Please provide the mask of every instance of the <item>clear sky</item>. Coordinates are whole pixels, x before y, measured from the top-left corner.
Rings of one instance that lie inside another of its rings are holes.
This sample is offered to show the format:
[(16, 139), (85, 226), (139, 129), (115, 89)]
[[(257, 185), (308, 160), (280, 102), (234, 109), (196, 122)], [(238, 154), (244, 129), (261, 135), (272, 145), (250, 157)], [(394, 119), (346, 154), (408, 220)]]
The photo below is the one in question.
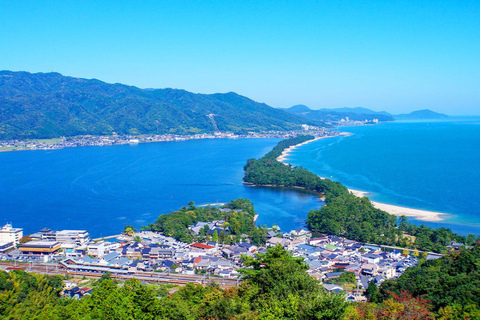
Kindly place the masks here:
[(288, 107), (295, 104), (305, 104), (313, 108), (358, 106), (398, 113), (427, 108), (450, 114), (480, 114), (480, 1), (427, 1), (225, 1), (42, 1), (0, 1), (0, 69), (19, 71), (42, 72), (55, 71), (67, 75), (128, 84), (146, 88), (180, 88), (195, 92), (208, 93), (233, 91), (276, 107)]

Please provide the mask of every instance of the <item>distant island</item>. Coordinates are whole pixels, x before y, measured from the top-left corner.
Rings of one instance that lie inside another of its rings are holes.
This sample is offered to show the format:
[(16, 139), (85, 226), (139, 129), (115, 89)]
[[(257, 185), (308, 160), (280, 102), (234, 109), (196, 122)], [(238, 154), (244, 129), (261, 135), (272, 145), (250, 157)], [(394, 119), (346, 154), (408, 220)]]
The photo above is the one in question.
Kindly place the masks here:
[(212, 133), (220, 131), (242, 134), (252, 131), (285, 130), (295, 130), (302, 129), (301, 125), (324, 126), (322, 122), (289, 113), (252, 100), (232, 92), (221, 94), (198, 94), (176, 89), (142, 89), (121, 84), (110, 84), (94, 79), (84, 79), (64, 76), (58, 73), (37, 73), (0, 71), (0, 139), (44, 139), (84, 135), (147, 134), (193, 134)]
[(448, 116), (444, 114), (438, 113), (435, 112), (427, 109), (423, 110), (420, 110), (412, 112), (408, 114), (403, 114), (395, 115), (394, 118), (400, 120), (406, 119), (410, 120), (417, 119), (437, 119), (448, 118)]

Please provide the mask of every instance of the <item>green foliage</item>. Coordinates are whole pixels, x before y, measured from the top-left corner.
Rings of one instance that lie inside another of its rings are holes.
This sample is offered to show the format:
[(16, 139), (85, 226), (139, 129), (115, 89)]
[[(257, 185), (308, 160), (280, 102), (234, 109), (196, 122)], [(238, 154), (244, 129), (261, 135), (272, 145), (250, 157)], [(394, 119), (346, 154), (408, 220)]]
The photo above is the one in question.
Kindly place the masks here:
[(124, 231), (123, 233), (130, 236), (133, 236), (134, 234), (137, 230), (131, 225), (128, 225), (124, 227)]
[(380, 293), (378, 288), (374, 281), (370, 281), (368, 286), (365, 292), (365, 296), (367, 297), (370, 302), (378, 302), (380, 299)]
[(68, 77), (55, 73), (36, 73), (0, 71), (0, 139), (45, 138), (91, 134), (95, 135), (124, 134), (194, 134), (214, 131), (215, 127), (207, 115), (214, 114), (216, 124), (219, 130), (240, 133), (264, 130), (284, 130), (301, 129), (300, 124), (322, 125), (319, 121), (311, 120), (279, 110), (231, 92), (224, 94), (196, 94), (182, 90), (171, 89), (146, 90), (119, 84), (108, 84), (94, 79), (90, 80)]
[(342, 272), (342, 273), (338, 278), (334, 279), (336, 284), (342, 285), (345, 284), (351, 284), (355, 285), (357, 283), (355, 275), (355, 273), (351, 272)]
[[(191, 202), (188, 207), (184, 207), (177, 211), (167, 214), (160, 215), (155, 223), (149, 225), (142, 228), (143, 229), (161, 232), (178, 240), (188, 243), (205, 238), (208, 231), (208, 226), (200, 232), (198, 237), (190, 233), (188, 226), (192, 225), (198, 222), (209, 222), (215, 220), (225, 220), (225, 223), (229, 228), (231, 234), (240, 236), (242, 234), (253, 235), (257, 235), (259, 231), (257, 229), (254, 222), (255, 211), (252, 203), (246, 199), (236, 199), (226, 204), (222, 208), (233, 209), (227, 212), (222, 212), (220, 208), (211, 206), (200, 207), (196, 207)], [(217, 233), (217, 240), (223, 243), (228, 239), (226, 235), (223, 231), (219, 234)], [(257, 242), (262, 243), (261, 238)], [(265, 232), (260, 231), (262, 235)]]
[[(381, 284), (380, 290), (384, 298), (390, 297), (390, 293), (400, 294), (404, 290), (415, 296), (420, 296), (431, 302), (435, 311), (442, 309), (446, 312), (459, 312), (459, 305), (463, 306), (480, 305), (480, 245), (477, 245), (470, 249), (464, 249), (459, 252), (452, 252), (439, 259), (429, 260), (416, 267), (408, 268), (402, 276), (395, 280), (388, 280)], [(470, 313), (475, 311), (469, 307)]]
[(244, 268), (240, 270), (244, 279), (244, 287), (248, 286), (250, 304), (260, 313), (260, 318), (273, 319), (284, 318), (307, 319), (341, 319), (346, 309), (346, 303), (343, 295), (327, 294), (316, 280), (306, 273), (308, 266), (301, 258), (295, 258), (278, 244), (277, 246), (268, 249), (266, 254), (259, 254), (255, 257), (242, 256)]

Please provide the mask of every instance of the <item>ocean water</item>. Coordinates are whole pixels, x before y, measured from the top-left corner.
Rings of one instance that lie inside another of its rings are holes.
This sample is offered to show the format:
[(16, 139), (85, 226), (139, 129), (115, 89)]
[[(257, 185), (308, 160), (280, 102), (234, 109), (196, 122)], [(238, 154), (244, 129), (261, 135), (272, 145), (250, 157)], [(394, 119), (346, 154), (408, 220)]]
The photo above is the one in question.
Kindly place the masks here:
[(26, 234), (38, 231), (46, 226), (53, 229), (87, 229), (95, 237), (120, 233), (128, 223), (138, 228), (155, 221), (158, 215), (177, 210), (192, 200), (199, 204), (226, 202), (240, 197), (252, 200), (259, 215), (257, 224), (270, 226), (275, 222), (284, 230), (302, 227), (309, 210), (320, 207), (323, 203), (312, 193), (274, 188), (249, 187), (242, 184), (243, 167), (247, 159), (261, 157), (275, 145), (280, 139), (244, 139), (230, 140), (217, 139), (99, 147), (84, 147), (47, 151), (43, 150), (0, 153), (0, 223), (12, 222), (14, 226), (23, 228)]
[(350, 188), (372, 192), (370, 198), (377, 201), (397, 205), (439, 212), (450, 213), (443, 222), (435, 223), (428, 223), (410, 220), (416, 223), (422, 223), (434, 227), (446, 226), (462, 234), (472, 233), (480, 235), (480, 118), (472, 117), (433, 121), (419, 121), (384, 123), (373, 126), (344, 127), (338, 130), (352, 132), (353, 136), (323, 139), (297, 148), (287, 158), (292, 165), (300, 165), (321, 176), (328, 177), (340, 182)]

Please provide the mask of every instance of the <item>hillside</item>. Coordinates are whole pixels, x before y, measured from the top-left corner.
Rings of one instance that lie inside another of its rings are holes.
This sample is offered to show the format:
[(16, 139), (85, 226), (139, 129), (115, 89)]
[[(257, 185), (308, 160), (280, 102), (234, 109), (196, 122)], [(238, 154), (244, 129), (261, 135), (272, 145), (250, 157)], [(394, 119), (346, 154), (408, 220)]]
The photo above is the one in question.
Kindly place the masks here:
[[(319, 121), (338, 121), (342, 119), (347, 117), (351, 120), (360, 121), (377, 119), (380, 121), (394, 121), (393, 117), (385, 112), (378, 112), (372, 111), (368, 109), (362, 108), (350, 108), (328, 109), (313, 110), (308, 107), (304, 105), (296, 105), (284, 110), (290, 113), (300, 116)], [(358, 113), (364, 111), (367, 113)]]
[(408, 114), (406, 114), (394, 115), (395, 119), (399, 119), (399, 120), (403, 119), (407, 120), (408, 119), (437, 119), (448, 118), (448, 116), (444, 114), (438, 113), (431, 110), (426, 109), (424, 110), (420, 110), (412, 112)]
[(250, 131), (299, 129), (301, 124), (321, 125), (320, 122), (303, 118), (252, 100), (232, 92), (223, 94), (198, 94), (176, 89), (142, 89), (121, 84), (110, 84), (94, 79), (89, 80), (64, 76), (58, 73), (37, 73), (0, 71), (0, 139), (47, 138), (88, 134), (100, 135), (116, 133), (123, 134), (160, 134), (167, 133), (184, 134), (212, 132), (216, 129), (208, 115), (213, 114), (219, 130), (240, 133)]

